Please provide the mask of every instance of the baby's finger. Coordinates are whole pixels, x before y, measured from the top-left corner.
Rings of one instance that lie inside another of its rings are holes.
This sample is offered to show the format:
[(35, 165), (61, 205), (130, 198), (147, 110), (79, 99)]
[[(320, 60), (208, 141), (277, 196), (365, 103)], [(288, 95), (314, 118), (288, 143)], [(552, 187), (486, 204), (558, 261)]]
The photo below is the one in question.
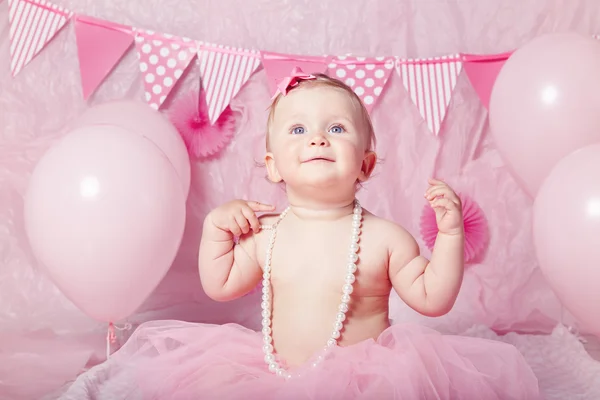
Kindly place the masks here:
[(448, 198), (458, 206), (462, 208), (462, 202), (460, 198), (455, 192), (451, 191), (450, 195)]
[(243, 207), (242, 212), (244, 216), (250, 224), (250, 225), (252, 229), (255, 233), (259, 231), (260, 229), (260, 223), (254, 211), (250, 208)]
[(254, 201), (246, 201), (247, 205), (254, 211), (256, 212), (261, 211), (271, 211), (275, 209), (274, 205), (269, 205), (261, 203)]
[(447, 184), (443, 181), (438, 179), (433, 178), (429, 178), (428, 181), (429, 184), (432, 185), (444, 185)]
[(446, 186), (436, 185), (438, 186), (433, 186), (426, 191), (425, 196), (429, 200), (434, 198), (438, 196), (445, 196), (450, 191), (448, 187)]
[(242, 235), (242, 231), (237, 222), (235, 218), (236, 217), (232, 217), (230, 222), (228, 226), (229, 228), (229, 230), (233, 235), (238, 237)]
[(431, 180), (428, 180), (429, 188), (427, 189), (431, 189), (435, 187), (446, 186), (448, 186), (445, 182), (436, 180), (429, 179)]
[(456, 204), (457, 206), (461, 204), (461, 201), (457, 194), (450, 188), (446, 186), (447, 190), (448, 191), (444, 192), (444, 197)]
[(242, 234), (247, 234), (250, 230), (250, 226), (248, 221), (246, 217), (244, 216), (243, 211), (235, 214), (235, 219), (237, 224), (241, 230)]
[(428, 198), (431, 192), (440, 186), (435, 185), (432, 185), (428, 187), (425, 192), (424, 195), (425, 198)]
[(456, 204), (450, 200), (445, 198), (436, 198), (436, 199), (430, 202), (432, 208), (442, 208), (448, 210), (452, 210), (450, 209), (456, 208)]
[(444, 186), (436, 188), (426, 195), (427, 200), (432, 200), (437, 197), (443, 197), (451, 201), (457, 205), (460, 205), (461, 203), (460, 199), (456, 193), (451, 190), (448, 186)]

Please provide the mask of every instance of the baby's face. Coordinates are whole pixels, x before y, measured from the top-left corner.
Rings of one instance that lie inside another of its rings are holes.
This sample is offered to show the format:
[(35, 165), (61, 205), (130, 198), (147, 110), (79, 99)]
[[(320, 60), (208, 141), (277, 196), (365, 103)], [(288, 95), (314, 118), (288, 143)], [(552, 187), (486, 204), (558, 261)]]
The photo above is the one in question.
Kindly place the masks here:
[(269, 134), (270, 150), (266, 157), (269, 176), (275, 182), (283, 180), (288, 185), (308, 185), (320, 187), (328, 187), (342, 185), (355, 185), (356, 180), (365, 180), (363, 162), (368, 153), (369, 136), (359, 108), (343, 90), (326, 86), (315, 86), (306, 88), (300, 88), (291, 91), (278, 102), (274, 113)]

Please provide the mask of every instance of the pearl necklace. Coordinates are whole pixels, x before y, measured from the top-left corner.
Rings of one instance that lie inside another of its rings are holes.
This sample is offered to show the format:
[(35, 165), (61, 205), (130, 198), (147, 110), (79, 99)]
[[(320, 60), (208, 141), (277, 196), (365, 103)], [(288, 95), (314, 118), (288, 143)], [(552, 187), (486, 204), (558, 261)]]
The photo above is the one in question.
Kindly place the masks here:
[[(270, 283), (271, 271), (272, 252), (274, 245), (277, 231), (277, 227), (289, 211), (291, 207), (287, 207), (280, 215), (275, 224), (268, 226), (261, 226), (262, 229), (268, 229), (272, 230), (267, 249), (262, 282), (262, 300), (261, 305), (263, 344), (264, 359), (268, 366), (269, 370), (279, 376), (287, 379), (291, 378), (291, 374), (282, 367), (276, 360), (274, 352), (271, 324), (272, 301), (271, 282)], [(352, 220), (351, 242), (349, 248), (348, 261), (344, 285), (342, 287), (342, 293), (341, 300), (333, 327), (333, 331), (324, 348), (325, 351), (337, 345), (338, 340), (341, 336), (346, 315), (349, 309), (350, 295), (353, 291), (353, 284), (356, 280), (355, 275), (357, 268), (359, 244), (363, 216), (362, 209), (357, 199), (355, 201)], [(316, 367), (323, 358), (321, 354), (311, 366)]]

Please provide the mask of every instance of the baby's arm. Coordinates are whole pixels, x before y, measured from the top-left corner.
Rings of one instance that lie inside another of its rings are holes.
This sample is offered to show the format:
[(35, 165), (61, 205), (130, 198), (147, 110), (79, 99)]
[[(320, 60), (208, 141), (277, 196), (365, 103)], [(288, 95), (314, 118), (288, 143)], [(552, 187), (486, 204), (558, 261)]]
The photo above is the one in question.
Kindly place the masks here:
[[(247, 202), (238, 200), (224, 205), (210, 212), (204, 221), (203, 230), (199, 253), (199, 270), (201, 282), (205, 293), (215, 301), (229, 301), (240, 297), (252, 290), (260, 281), (262, 272), (256, 256), (256, 250), (254, 234), (260, 229), (258, 219), (254, 213), (258, 211), (271, 211), (273, 207), (254, 202)], [(234, 243), (234, 236), (239, 236), (238, 244)]]
[(462, 233), (453, 235), (438, 233), (432, 254), (431, 261), (420, 255), (419, 248), (414, 238), (406, 230), (394, 224), (390, 229), (389, 237), (391, 238), (389, 261), (389, 276), (393, 287), (403, 301), (416, 311), (424, 315), (433, 317), (443, 315), (450, 311), (456, 300), (462, 282), (464, 267), (463, 259), (464, 255), (464, 237)]

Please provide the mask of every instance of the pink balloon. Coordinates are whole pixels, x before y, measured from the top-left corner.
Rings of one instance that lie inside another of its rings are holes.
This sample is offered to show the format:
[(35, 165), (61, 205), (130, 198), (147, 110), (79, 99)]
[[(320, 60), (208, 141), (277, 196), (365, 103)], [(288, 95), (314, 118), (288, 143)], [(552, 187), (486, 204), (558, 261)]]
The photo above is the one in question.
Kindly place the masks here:
[(26, 230), (33, 252), (59, 289), (77, 306), (88, 315), (100, 321), (118, 321), (132, 314), (154, 290), (167, 272), (175, 257), (183, 235), (185, 216), (185, 202), (184, 193), (177, 175), (170, 162), (153, 144), (139, 135), (118, 127), (104, 126), (90, 126), (74, 130), (49, 149), (36, 166), (31, 178), (26, 196), (24, 213)]
[(94, 125), (112, 125), (122, 127), (129, 131), (142, 135), (154, 143), (166, 156), (172, 164), (176, 171), (183, 188), (186, 199), (190, 186), (190, 167), (189, 154), (184, 142), (176, 128), (164, 115), (142, 102), (130, 100), (120, 100), (105, 103), (89, 108), (74, 123), (72, 128)]
[(565, 156), (575, 150), (600, 140), (600, 60), (600, 44), (596, 39), (571, 33), (540, 36), (516, 51), (507, 61), (499, 73), (492, 91), (489, 108), (489, 118), (492, 135), (497, 146), (516, 179), (533, 198), (542, 182), (556, 163)]
[(549, 283), (565, 307), (582, 323), (582, 327), (600, 336), (600, 160), (600, 144), (595, 144), (573, 152), (557, 164), (540, 188), (534, 204), (533, 225), (534, 243), (541, 270)]

